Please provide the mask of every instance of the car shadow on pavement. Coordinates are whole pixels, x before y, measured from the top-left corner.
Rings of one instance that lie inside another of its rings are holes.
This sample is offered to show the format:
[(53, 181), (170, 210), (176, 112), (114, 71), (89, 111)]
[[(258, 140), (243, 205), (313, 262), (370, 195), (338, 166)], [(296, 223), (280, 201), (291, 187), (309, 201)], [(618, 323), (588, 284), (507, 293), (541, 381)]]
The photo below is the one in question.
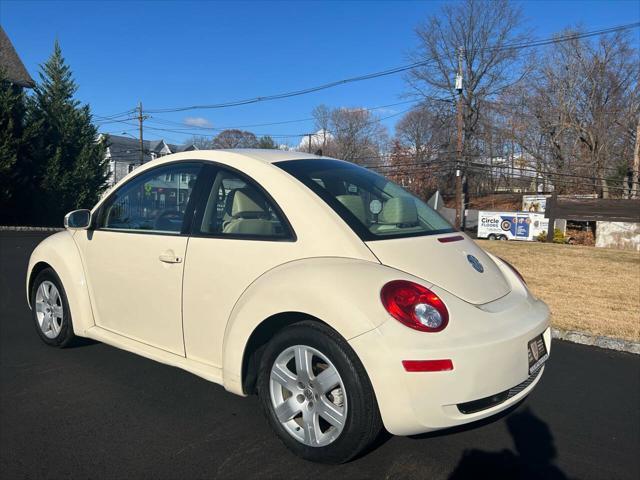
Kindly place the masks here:
[(554, 463), (557, 454), (552, 434), (547, 424), (533, 414), (528, 407), (520, 412), (514, 413), (506, 419), (506, 423), (515, 445), (515, 452), (509, 449), (493, 452), (476, 449), (465, 450), (456, 468), (450, 476), (448, 480), (455, 480), (471, 478), (513, 479), (540, 479), (563, 480), (568, 478)]
[(67, 349), (75, 349), (98, 344), (101, 342), (85, 337), (79, 337), (75, 338), (72, 344), (63, 348)]

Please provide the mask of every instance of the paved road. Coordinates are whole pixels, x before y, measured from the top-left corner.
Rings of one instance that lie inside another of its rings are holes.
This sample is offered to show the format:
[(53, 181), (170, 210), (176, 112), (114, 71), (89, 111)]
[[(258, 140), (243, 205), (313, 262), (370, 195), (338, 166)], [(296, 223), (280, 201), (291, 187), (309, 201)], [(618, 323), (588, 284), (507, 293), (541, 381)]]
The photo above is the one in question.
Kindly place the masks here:
[(4, 478), (281, 478), (327, 479), (348, 478), (509, 478), (622, 478), (640, 479), (640, 357), (556, 341), (547, 372), (537, 388), (525, 403), (498, 419), (451, 432), (408, 438), (382, 438), (375, 450), (344, 466), (317, 465), (296, 459), (273, 436), (262, 417), (256, 397), (239, 398), (195, 376), (99, 343), (63, 350), (47, 347), (37, 338), (25, 303), (23, 285), (29, 253), (44, 235), (0, 232), (0, 475)]

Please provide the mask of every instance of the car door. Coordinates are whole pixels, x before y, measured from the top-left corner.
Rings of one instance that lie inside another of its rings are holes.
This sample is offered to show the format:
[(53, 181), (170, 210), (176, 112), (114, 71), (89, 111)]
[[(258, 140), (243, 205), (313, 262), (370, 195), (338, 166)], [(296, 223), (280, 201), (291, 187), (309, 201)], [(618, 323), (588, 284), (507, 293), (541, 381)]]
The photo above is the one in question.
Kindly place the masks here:
[(188, 236), (186, 232), (192, 210), (192, 193), (202, 167), (199, 163), (176, 162), (148, 170), (133, 178), (112, 193), (96, 213), (94, 229), (80, 232), (80, 245), (97, 326), (124, 336), (179, 355), (184, 355), (182, 324), (182, 280)]
[(186, 259), (184, 281), (183, 316), (186, 354), (187, 358), (217, 367), (221, 366), (221, 349), (227, 320), (237, 300), (251, 283), (263, 273), (300, 255), (294, 232), (279, 207), (262, 187), (246, 175), (228, 168), (217, 168), (202, 187), (201, 203), (196, 210)]

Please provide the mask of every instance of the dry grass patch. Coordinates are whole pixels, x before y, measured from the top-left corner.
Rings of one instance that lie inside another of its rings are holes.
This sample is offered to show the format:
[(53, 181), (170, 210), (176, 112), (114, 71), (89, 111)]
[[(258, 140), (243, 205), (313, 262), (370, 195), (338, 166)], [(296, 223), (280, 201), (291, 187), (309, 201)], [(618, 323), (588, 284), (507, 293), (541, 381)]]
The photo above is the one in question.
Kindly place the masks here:
[(529, 242), (495, 242), (478, 240), (479, 246), (503, 258), (515, 266), (523, 275), (533, 293), (548, 304), (552, 312), (552, 323), (555, 327), (567, 330), (587, 331), (593, 334), (611, 336), (639, 342), (640, 338), (640, 253), (610, 249)]

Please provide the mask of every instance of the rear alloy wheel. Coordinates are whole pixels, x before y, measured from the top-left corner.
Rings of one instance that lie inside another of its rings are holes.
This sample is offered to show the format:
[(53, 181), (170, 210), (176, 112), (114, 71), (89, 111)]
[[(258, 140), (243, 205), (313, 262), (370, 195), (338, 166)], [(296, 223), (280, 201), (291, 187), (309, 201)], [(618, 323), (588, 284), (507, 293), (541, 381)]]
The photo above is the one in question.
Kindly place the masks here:
[(322, 324), (311, 322), (302, 322), (286, 328), (273, 338), (266, 348), (262, 357), (258, 381), (258, 391), (263, 409), (271, 426), (285, 445), (297, 455), (309, 460), (326, 463), (342, 463), (348, 461), (367, 447), (378, 435), (382, 426), (374, 393), (362, 364), (346, 342), (335, 332)]
[(270, 379), (270, 396), (274, 412), (281, 424), (290, 435), (303, 444), (314, 447), (329, 445), (342, 434), (347, 414), (347, 392), (335, 366), (320, 351), (305, 345), (297, 345), (288, 348), (281, 353), (272, 365)]
[(31, 305), (34, 322), (39, 335), (46, 344), (53, 346), (66, 347), (73, 343), (76, 338), (73, 332), (70, 310), (64, 289), (56, 273), (48, 267), (39, 273), (33, 283), (31, 294)]

